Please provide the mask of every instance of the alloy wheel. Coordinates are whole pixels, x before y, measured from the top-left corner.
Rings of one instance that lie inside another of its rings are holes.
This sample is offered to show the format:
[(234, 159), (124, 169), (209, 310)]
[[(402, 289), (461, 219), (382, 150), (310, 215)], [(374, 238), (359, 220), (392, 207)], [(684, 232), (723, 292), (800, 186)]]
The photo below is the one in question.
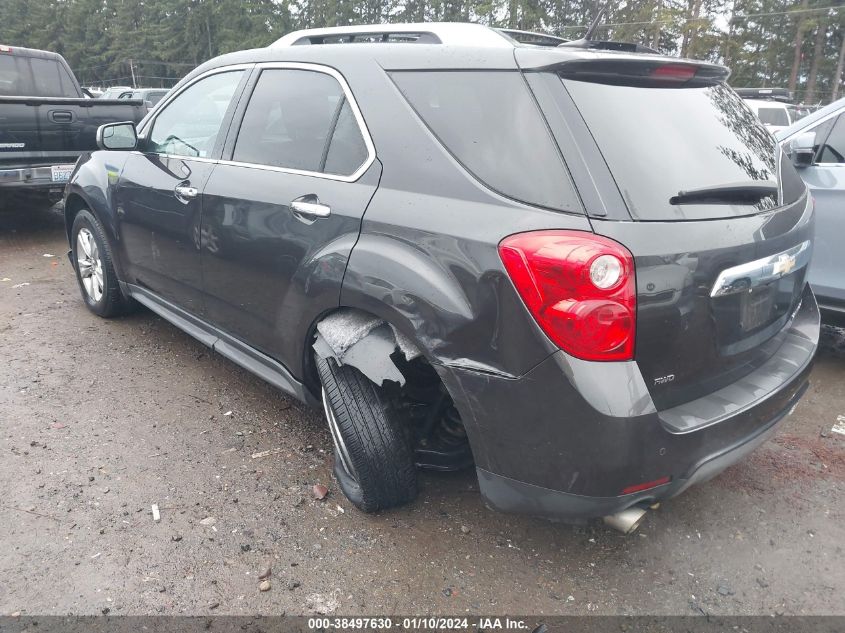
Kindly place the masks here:
[(84, 227), (78, 231), (76, 254), (77, 267), (83, 287), (90, 298), (95, 302), (100, 302), (104, 292), (104, 283), (102, 263), (96, 241), (91, 231)]
[(343, 469), (351, 478), (357, 482), (357, 476), (352, 466), (347, 447), (343, 438), (333, 410), (326, 394), (325, 387), (322, 390), (322, 397), (324, 409), (335, 448), (335, 454)]

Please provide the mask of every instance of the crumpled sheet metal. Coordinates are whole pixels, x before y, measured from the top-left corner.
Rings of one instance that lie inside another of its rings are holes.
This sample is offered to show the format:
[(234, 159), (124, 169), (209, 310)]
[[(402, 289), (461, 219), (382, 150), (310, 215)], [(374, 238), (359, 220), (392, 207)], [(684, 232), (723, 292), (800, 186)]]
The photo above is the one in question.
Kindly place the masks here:
[(421, 356), (421, 352), (410, 339), (384, 320), (374, 316), (352, 308), (344, 308), (328, 316), (317, 325), (317, 337), (313, 346), (318, 355), (323, 359), (333, 358), (341, 365), (347, 364), (355, 367), (376, 384), (381, 385), (386, 380), (396, 381), (403, 386), (406, 380), (391, 358), (397, 346), (407, 361)]

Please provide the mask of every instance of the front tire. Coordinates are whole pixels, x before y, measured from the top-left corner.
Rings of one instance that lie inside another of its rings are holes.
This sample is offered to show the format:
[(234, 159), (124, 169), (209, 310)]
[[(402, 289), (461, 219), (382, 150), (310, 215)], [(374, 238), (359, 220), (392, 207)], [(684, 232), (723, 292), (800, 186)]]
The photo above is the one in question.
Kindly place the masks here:
[(75, 216), (71, 231), (72, 258), (81, 295), (88, 309), (99, 316), (106, 318), (117, 316), (127, 311), (128, 301), (122, 294), (114, 268), (110, 247), (104, 230), (98, 219), (88, 209), (82, 209)]
[(317, 365), (323, 389), (323, 405), (335, 447), (334, 473), (344, 494), (360, 510), (370, 513), (411, 502), (417, 495), (417, 478), (411, 434), (408, 425), (384, 393), (383, 389), (371, 381), (358, 370), (348, 365), (339, 366), (334, 360), (316, 357)]

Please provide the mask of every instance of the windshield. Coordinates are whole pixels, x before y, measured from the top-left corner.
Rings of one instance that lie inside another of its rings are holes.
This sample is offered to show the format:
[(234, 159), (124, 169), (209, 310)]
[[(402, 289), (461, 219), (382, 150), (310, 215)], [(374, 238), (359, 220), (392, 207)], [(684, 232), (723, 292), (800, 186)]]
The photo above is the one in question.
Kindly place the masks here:
[(760, 107), (758, 110), (758, 115), (762, 123), (767, 125), (784, 126), (790, 125), (790, 124), (786, 108), (768, 107)]
[(563, 83), (573, 99), (598, 145), (634, 218), (642, 220), (702, 219), (752, 214), (777, 205), (775, 196), (766, 196), (758, 203), (705, 204), (697, 203), (673, 205), (668, 201), (682, 191), (753, 181), (778, 181), (776, 166), (779, 149), (774, 139), (734, 92), (721, 83), (706, 87), (670, 88), (612, 85), (565, 79)]

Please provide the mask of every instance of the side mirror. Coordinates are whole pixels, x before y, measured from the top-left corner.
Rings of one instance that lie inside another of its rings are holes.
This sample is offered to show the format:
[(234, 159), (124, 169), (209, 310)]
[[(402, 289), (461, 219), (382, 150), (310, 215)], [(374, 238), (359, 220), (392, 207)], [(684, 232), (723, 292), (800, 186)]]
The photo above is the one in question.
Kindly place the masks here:
[(103, 150), (131, 150), (136, 148), (138, 140), (134, 122), (121, 122), (117, 123), (111, 123), (100, 126), (97, 131), (96, 138), (97, 146)]
[(792, 139), (788, 144), (787, 152), (790, 157), (793, 164), (796, 168), (805, 168), (812, 165), (816, 152), (815, 143), (815, 132), (805, 132)]

